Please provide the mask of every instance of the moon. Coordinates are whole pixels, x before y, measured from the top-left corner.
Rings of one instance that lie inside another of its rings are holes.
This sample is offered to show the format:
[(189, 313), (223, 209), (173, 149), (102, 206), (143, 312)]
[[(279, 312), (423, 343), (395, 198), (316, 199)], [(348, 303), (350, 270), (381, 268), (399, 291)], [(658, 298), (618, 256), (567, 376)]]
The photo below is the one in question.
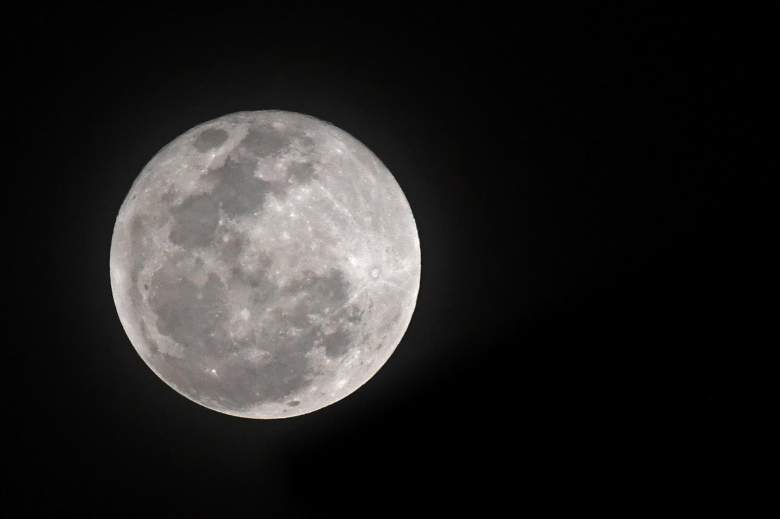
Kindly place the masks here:
[(306, 414), (339, 401), (368, 381), (391, 356), (409, 325), (419, 290), (421, 264), (419, 239), (411, 208), (392, 174), (366, 146), (339, 128), (310, 116), (281, 110), (232, 113), (191, 128), (159, 151), (137, 177), (121, 207), (114, 226), (110, 255), (111, 288), (119, 318), (134, 348), (154, 373), (180, 394), (209, 409), (240, 417), (270, 419)]

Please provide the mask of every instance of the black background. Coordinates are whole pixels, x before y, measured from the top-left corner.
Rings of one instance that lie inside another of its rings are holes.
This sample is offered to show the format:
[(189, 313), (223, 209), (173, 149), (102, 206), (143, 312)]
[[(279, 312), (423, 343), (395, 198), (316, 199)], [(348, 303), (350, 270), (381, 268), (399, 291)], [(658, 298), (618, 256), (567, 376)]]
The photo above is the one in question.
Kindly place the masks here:
[[(771, 243), (769, 173), (777, 168), (775, 119), (770, 110), (774, 12), (681, 10), (642, 6), (510, 11), (485, 6), (325, 8), (287, 2), (234, 10), (215, 5), (97, 10), (32, 10), (5, 21), (10, 26), (13, 132), (18, 142), (5, 155), (17, 168), (6, 180), (6, 227), (16, 238), (11, 256), (7, 372), (21, 377), (5, 395), (19, 419), (9, 420), (15, 495), (27, 507), (75, 508), (104, 518), (129, 508), (194, 518), (242, 508), (265, 517), (371, 515), (389, 511), (438, 514), (472, 508), (490, 517), (506, 505), (515, 512), (540, 501), (548, 507), (616, 502), (616, 496), (690, 494), (698, 483), (713, 493), (726, 474), (737, 423), (754, 397), (743, 391), (758, 375), (771, 317), (764, 300)], [(417, 308), (406, 336), (385, 368), (349, 398), (313, 414), (279, 421), (251, 421), (214, 413), (179, 396), (153, 375), (132, 348), (116, 316), (109, 284), (108, 257), (114, 217), (135, 176), (162, 146), (194, 125), (230, 112), (276, 108), (307, 113), (333, 123), (363, 141), (393, 172), (415, 212), (424, 268)]]

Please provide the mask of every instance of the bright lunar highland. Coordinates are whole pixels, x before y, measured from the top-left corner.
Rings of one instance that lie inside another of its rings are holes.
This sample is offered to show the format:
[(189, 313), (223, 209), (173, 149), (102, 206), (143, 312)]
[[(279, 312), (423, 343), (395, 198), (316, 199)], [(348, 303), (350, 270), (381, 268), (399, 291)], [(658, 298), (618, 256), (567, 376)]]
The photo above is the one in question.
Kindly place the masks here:
[(415, 305), (420, 281), (420, 247), (414, 219), (405, 196), (388, 169), (359, 141), (332, 125), (306, 115), (280, 111), (234, 113), (197, 126), (166, 145), (142, 170), (122, 205), (115, 224), (110, 253), (110, 277), (115, 304), (123, 326), (139, 355), (161, 379), (187, 398), (216, 411), (249, 418), (283, 418), (312, 412), (342, 399), (370, 379), (390, 357), (408, 327)]

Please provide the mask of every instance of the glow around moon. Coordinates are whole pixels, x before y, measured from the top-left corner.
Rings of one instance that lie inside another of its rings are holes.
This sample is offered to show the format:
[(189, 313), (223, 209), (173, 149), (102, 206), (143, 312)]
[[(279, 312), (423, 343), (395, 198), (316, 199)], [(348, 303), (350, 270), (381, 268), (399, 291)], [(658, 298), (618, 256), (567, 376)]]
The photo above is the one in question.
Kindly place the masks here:
[(162, 380), (191, 400), (216, 411), (251, 418), (282, 418), (311, 412), (342, 399), (370, 379), (388, 359), (405, 333), (415, 306), (420, 276), (420, 249), (415, 223), (408, 203), (391, 173), (365, 146), (340, 129), (309, 116), (279, 111), (233, 113), (192, 128), (162, 149), (144, 168), (124, 201), (115, 224), (110, 257), (111, 284), (118, 315), (136, 351)]

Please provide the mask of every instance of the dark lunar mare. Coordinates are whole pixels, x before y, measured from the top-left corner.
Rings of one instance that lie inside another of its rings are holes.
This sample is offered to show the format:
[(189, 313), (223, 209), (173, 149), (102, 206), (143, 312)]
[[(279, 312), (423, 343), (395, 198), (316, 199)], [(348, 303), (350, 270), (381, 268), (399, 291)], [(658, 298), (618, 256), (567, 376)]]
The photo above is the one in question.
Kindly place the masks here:
[(206, 193), (189, 197), (176, 207), (172, 208), (171, 212), (174, 222), (169, 237), (171, 242), (184, 248), (206, 247), (213, 241), (213, 236), (219, 221), (219, 207), (212, 197)]
[(199, 151), (202, 152), (206, 152), (219, 147), (227, 140), (229, 134), (225, 130), (217, 128), (209, 128), (200, 133), (192, 145)]

